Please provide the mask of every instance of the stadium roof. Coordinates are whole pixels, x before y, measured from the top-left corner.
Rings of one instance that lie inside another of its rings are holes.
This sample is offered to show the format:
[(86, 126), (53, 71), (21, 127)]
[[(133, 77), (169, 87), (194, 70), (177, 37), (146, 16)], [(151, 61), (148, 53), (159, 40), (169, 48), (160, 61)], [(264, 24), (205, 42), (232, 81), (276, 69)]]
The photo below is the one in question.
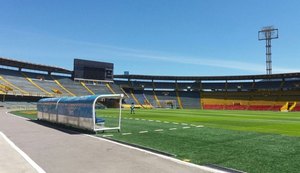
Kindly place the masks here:
[(114, 78), (117, 79), (131, 79), (150, 80), (170, 80), (189, 81), (194, 80), (198, 81), (209, 80), (246, 80), (265, 79), (274, 79), (293, 78), (298, 78), (300, 77), (300, 73), (281, 73), (281, 74), (261, 75), (251, 75), (231, 76), (162, 76), (142, 75), (114, 75)]
[(22, 61), (16, 60), (0, 57), (0, 65), (12, 67), (23, 68), (25, 69), (36, 70), (50, 72), (60, 73), (65, 74), (71, 74), (74, 72), (70, 70), (69, 70), (59, 67), (44, 65), (31, 63)]

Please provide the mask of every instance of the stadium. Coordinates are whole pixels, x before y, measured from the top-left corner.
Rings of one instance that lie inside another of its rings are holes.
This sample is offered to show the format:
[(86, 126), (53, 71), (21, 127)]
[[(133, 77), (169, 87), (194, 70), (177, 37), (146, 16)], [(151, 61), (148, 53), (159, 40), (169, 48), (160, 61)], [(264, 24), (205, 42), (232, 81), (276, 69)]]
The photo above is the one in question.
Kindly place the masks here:
[[(14, 110), (14, 114), (36, 121), (38, 119), (52, 122), (49, 126), (57, 129), (56, 123), (63, 124), (65, 128), (73, 127), (81, 129), (88, 129), (90, 125), (84, 125), (85, 119), (59, 118), (60, 114), (69, 114), (67, 113), (59, 113), (61, 109), (81, 111), (73, 107), (82, 107), (71, 99), (73, 98), (85, 98), (84, 104), (88, 101), (85, 97), (100, 96), (109, 96), (110, 99), (97, 101), (93, 107), (95, 113), (94, 118), (98, 129), (91, 128), (97, 137), (111, 140), (164, 155), (204, 166), (210, 172), (296, 172), (299, 165), (293, 162), (299, 158), (299, 154), (292, 155), (288, 154), (298, 147), (299, 126), (298, 122), (300, 78), (300, 73), (288, 73), (265, 75), (219, 76), (164, 76), (132, 75), (127, 72), (123, 75), (114, 75), (114, 63), (101, 62), (79, 59), (74, 59), (74, 70), (22, 61), (2, 57), (0, 61), (1, 69), (1, 107), (7, 110)], [(111, 100), (110, 95), (122, 94), (121, 102)], [(128, 112), (132, 104), (134, 104), (136, 114), (132, 115)], [(122, 117), (117, 115), (122, 108)], [(119, 128), (119, 133), (111, 130)], [(122, 128), (118, 124), (122, 120)], [(46, 100), (44, 103), (38, 100)], [(99, 104), (106, 108), (104, 110)], [(76, 116), (80, 114), (72, 113)], [(82, 116), (87, 117), (86, 113)], [(38, 114), (36, 110), (38, 106)], [(276, 155), (277, 159), (273, 159)]]
[(38, 1), (2, 0), (0, 9), (0, 173), (184, 173), (299, 173), (300, 164), (300, 58), (299, 39), (300, 35), (299, 14), (300, 1), (260, 0), (243, 1), (237, 0), (224, 1), (220, 0), (205, 1), (197, 0), (182, 1), (178, 0), (155, 1), (113, 0), (70, 1), (64, 0)]
[[(121, 93), (125, 94), (124, 105), (134, 103), (137, 108), (170, 108), (179, 109), (230, 110), (254, 110), (277, 111), (300, 111), (299, 99), (300, 78), (300, 73), (289, 73), (266, 75), (226, 76), (161, 76), (131, 75), (127, 74), (121, 75), (113, 75), (113, 64), (109, 64), (111, 67), (102, 67), (103, 65), (100, 61), (97, 69), (105, 72), (98, 76), (88, 76), (91, 70), (96, 70), (92, 68), (83, 73), (83, 68), (88, 68), (89, 63), (95, 65), (95, 62), (76, 59), (74, 63), (74, 72), (60, 67), (55, 67), (46, 65), (42, 65), (5, 58), (1, 58), (1, 95), (3, 99), (3, 106), (12, 107), (16, 104), (21, 105), (33, 104), (42, 98), (47, 97), (79, 96), (101, 94), (109, 94)], [(88, 67), (77, 67), (76, 65), (82, 63), (86, 63)], [(107, 69), (111, 70), (107, 76)]]

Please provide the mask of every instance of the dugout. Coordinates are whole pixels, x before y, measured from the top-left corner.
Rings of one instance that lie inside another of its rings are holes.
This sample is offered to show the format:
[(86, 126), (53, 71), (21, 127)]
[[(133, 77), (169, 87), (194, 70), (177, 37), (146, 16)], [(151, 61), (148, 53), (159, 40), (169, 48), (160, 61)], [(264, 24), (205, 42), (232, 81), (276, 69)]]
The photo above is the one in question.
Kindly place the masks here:
[[(123, 94), (110, 94), (108, 95), (94, 95), (75, 97), (48, 98), (45, 98), (38, 101), (37, 106), (38, 116), (38, 120), (43, 120), (83, 129), (94, 131), (101, 131), (117, 129), (116, 130), (120, 131), (121, 127), (121, 108), (122, 104)], [(118, 115), (115, 116), (117, 123), (113, 126), (109, 126), (109, 127), (105, 125), (105, 119), (101, 119), (96, 117), (96, 107), (99, 107), (100, 102), (104, 103), (108, 103), (109, 106), (118, 109)]]

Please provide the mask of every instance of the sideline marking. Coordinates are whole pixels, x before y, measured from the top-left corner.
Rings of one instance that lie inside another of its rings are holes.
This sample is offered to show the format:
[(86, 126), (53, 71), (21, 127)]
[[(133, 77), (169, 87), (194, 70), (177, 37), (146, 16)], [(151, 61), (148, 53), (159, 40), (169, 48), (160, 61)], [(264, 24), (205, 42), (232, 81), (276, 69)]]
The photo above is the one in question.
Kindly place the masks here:
[(141, 131), (139, 132), (140, 134), (144, 133), (148, 133), (148, 131)]
[(85, 136), (93, 138), (99, 140), (108, 142), (116, 145), (123, 146), (123, 147), (135, 150), (146, 153), (151, 154), (158, 157), (171, 161), (172, 161), (179, 164), (186, 166), (193, 167), (201, 170), (204, 171), (212, 172), (217, 173), (227, 173), (229, 172), (219, 170), (204, 166), (193, 164), (194, 163), (185, 162), (181, 160), (167, 156), (160, 154), (149, 151), (144, 149), (138, 148), (128, 145), (120, 143), (103, 138), (99, 138), (99, 137), (86, 134), (82, 134)]
[(0, 131), (0, 134), (10, 146), (22, 156), (38, 173), (47, 173), (38, 165), (36, 164), (38, 163), (36, 163), (24, 152), (19, 148), (7, 137), (6, 136), (5, 134)]
[(155, 129), (157, 130), (153, 130), (157, 132), (164, 131), (163, 129)]
[[(158, 157), (171, 161), (172, 161), (179, 164), (186, 166), (192, 167), (205, 171), (217, 173), (227, 173), (229, 172), (219, 170), (204, 166), (193, 164), (194, 163), (185, 162), (181, 160), (167, 156), (149, 151), (144, 149), (138, 148), (128, 145), (124, 144), (109, 140), (109, 139), (102, 138), (100, 137), (94, 136), (87, 134), (81, 134), (84, 136), (96, 139), (97, 140), (103, 141), (117, 145), (134, 150), (135, 150), (146, 153), (151, 154)], [(16, 117), (20, 118), (22, 117), (11, 114), (7, 112), (6, 112), (7, 114), (12, 115)], [(64, 129), (70, 132), (75, 132), (75, 131), (68, 129)], [(40, 173), (45, 173), (45, 171), (41, 170), (44, 171)]]
[(178, 128), (171, 128), (168, 130), (176, 130)]
[[(184, 123), (170, 122), (166, 121), (154, 120), (148, 119), (150, 120), (145, 119), (135, 118), (128, 118), (128, 119), (139, 120), (152, 122), (163, 123), (167, 124), (170, 123), (177, 125), (179, 125), (179, 124), (184, 126), (189, 125), (197, 128), (204, 127), (203, 125), (199, 125), (191, 124)], [(183, 129), (187, 129), (192, 127), (183, 127)], [(172, 128), (170, 129), (168, 130), (176, 130)], [(124, 119), (127, 119), (126, 116)]]
[(133, 133), (122, 133), (122, 135), (131, 135)]
[(112, 137), (114, 135), (103, 135), (103, 137)]

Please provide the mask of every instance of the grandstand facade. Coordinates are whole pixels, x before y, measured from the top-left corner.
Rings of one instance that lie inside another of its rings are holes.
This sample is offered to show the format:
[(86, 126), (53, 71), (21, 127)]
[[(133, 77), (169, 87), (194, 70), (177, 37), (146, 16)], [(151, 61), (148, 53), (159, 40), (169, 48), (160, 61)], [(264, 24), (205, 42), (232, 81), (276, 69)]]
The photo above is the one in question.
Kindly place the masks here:
[(264, 110), (277, 111), (282, 110), (289, 111), (294, 110), (299, 112), (300, 106), (296, 104), (300, 101), (300, 73), (283, 73), (285, 74), (262, 75), (230, 76), (158, 76), (136, 75), (115, 75), (115, 83), (132, 95), (135, 95), (136, 99), (130, 100), (136, 104), (143, 105), (147, 104), (159, 106), (160, 100), (175, 100), (177, 103), (177, 108), (219, 109), (224, 110)]
[(34, 103), (38, 100), (42, 98), (49, 97), (60, 97), (79, 96), (99, 94), (107, 94), (122, 93), (121, 89), (113, 83), (113, 81), (104, 80), (76, 79), (73, 78), (73, 72), (69, 70), (58, 67), (36, 64), (25, 62), (4, 58), (0, 58), (0, 94), (2, 97), (2, 106), (7, 106), (7, 104), (15, 105), (16, 101), (23, 104), (30, 103)]
[(68, 70), (63, 68), (26, 62), (5, 58), (0, 58), (0, 94), (2, 97), (2, 106), (9, 104), (16, 104), (16, 102), (25, 102), (31, 105), (41, 98), (47, 97), (78, 96), (100, 94), (111, 94), (120, 93), (125, 94), (124, 107), (134, 102), (137, 107), (146, 108), (158, 108), (160, 107), (184, 109), (188, 108), (201, 109), (243, 110), (245, 110), (300, 111), (300, 73), (289, 73), (266, 75), (226, 76), (159, 76), (137, 75), (113, 75), (113, 70), (111, 64), (103, 73), (106, 79), (111, 76), (113, 80), (74, 78), (74, 71)]

